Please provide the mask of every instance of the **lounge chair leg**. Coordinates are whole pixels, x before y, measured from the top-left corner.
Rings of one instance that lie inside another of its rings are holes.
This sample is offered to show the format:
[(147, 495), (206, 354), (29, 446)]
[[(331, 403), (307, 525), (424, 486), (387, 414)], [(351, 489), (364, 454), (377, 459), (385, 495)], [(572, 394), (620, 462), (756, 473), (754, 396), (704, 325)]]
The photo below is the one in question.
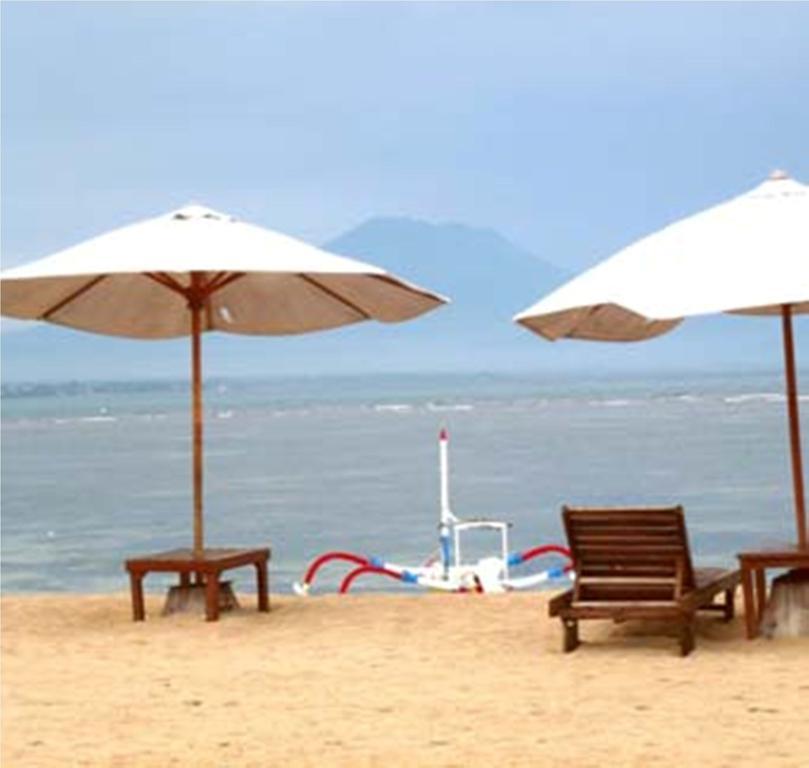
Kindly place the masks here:
[(563, 649), (566, 654), (573, 651), (579, 646), (578, 620), (574, 619), (563, 619), (564, 634)]
[(695, 646), (695, 638), (692, 618), (688, 618), (683, 621), (680, 628), (680, 646), (681, 656), (685, 657), (691, 653)]
[(724, 620), (728, 622), (734, 618), (735, 614), (735, 587), (725, 591), (724, 612)]

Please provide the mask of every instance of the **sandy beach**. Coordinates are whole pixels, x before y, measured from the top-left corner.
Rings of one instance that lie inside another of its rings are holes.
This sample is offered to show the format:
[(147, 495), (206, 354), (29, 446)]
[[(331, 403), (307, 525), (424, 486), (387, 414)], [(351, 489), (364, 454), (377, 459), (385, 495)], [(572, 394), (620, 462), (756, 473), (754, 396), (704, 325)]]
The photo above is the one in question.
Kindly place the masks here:
[(591, 622), (583, 626), (584, 645), (571, 656), (561, 654), (559, 623), (546, 618), (547, 594), (371, 596), (273, 597), (271, 614), (255, 613), (251, 596), (241, 596), (242, 608), (212, 625), (190, 615), (159, 618), (162, 596), (147, 597), (147, 622), (132, 623), (127, 595), (43, 595), (2, 597), (2, 764), (8, 768), (60, 766), (497, 765), (642, 766), (806, 766), (809, 762), (809, 640), (745, 642), (739, 619), (726, 626), (709, 615), (699, 623), (697, 651), (686, 659), (678, 657), (674, 637), (651, 636), (647, 625)]

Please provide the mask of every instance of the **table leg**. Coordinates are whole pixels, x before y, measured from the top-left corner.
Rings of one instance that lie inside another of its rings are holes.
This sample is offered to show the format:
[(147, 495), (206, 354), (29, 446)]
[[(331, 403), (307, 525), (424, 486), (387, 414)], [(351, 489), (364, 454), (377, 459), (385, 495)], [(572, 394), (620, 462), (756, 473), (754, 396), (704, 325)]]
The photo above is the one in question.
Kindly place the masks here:
[(130, 578), (133, 618), (134, 621), (143, 621), (145, 618), (145, 612), (143, 590), (142, 583), (145, 573), (130, 571)]
[(215, 571), (210, 571), (206, 573), (206, 621), (217, 621), (219, 616), (219, 573)]
[(258, 611), (267, 613), (270, 609), (269, 605), (268, 584), (268, 575), (267, 560), (263, 559), (255, 563), (257, 580), (257, 589)]
[(755, 582), (756, 604), (756, 619), (757, 627), (760, 626), (766, 603), (766, 591), (765, 570), (763, 567), (755, 568)]
[(190, 579), (190, 573), (182, 570), (179, 574), (179, 583), (182, 588), (186, 589), (190, 587), (191, 580)]
[(751, 639), (755, 638), (757, 633), (756, 622), (756, 612), (754, 600), (752, 580), (749, 566), (742, 564), (741, 571), (743, 595), (744, 599), (746, 632), (747, 639)]

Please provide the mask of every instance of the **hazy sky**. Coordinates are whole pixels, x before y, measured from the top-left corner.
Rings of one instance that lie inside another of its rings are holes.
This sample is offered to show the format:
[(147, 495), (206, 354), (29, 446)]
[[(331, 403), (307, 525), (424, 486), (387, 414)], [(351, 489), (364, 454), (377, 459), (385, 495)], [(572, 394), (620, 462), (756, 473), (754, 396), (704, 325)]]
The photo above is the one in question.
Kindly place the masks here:
[(809, 182), (809, 5), (790, 3), (643, 4), (635, 3), (224, 3), (160, 2), (2, 3), (2, 238), (4, 267), (41, 256), (101, 231), (196, 200), (319, 243), (376, 214), (399, 214), (493, 227), (541, 257), (576, 270), (670, 220), (750, 188), (777, 166)]
[[(778, 167), (809, 183), (809, 3), (485, 3), (9, 2), (2, 2), (2, 259), (5, 267), (43, 256), (106, 230), (195, 201), (321, 244), (375, 215), (399, 215), (494, 228), (522, 248), (574, 272), (669, 222), (747, 190)], [(154, 350), (86, 334), (69, 334), (64, 345), (39, 332), (4, 346), (5, 377), (186, 375), (187, 339), (160, 345), (164, 368)], [(268, 359), (265, 346), (206, 339), (206, 371), (210, 374), (277, 371), (280, 359), (296, 370), (369, 365), (361, 353), (365, 330), (348, 330), (323, 354), (321, 337), (275, 341)], [(773, 322), (758, 343), (730, 341), (750, 358), (780, 366), (777, 326)], [(557, 366), (569, 348), (543, 346), (515, 327), (531, 360)], [(623, 366), (633, 351), (589, 349), (586, 364)], [(695, 354), (687, 329), (658, 342), (660, 358), (675, 357), (678, 343)], [(431, 349), (419, 347), (419, 364), (432, 366)], [(652, 345), (636, 353), (639, 361), (654, 360)]]

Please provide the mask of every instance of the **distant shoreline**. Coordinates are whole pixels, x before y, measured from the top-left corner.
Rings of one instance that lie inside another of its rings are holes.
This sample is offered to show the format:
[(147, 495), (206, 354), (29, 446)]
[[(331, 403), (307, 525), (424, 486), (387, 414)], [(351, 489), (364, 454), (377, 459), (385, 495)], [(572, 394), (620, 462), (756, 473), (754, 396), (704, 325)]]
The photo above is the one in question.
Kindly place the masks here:
[[(397, 372), (284, 374), (260, 376), (211, 376), (204, 379), (205, 388), (226, 385), (241, 388), (300, 382), (308, 384), (326, 381), (344, 382), (361, 381), (365, 383), (376, 382), (382, 384), (431, 381), (438, 382), (468, 381), (472, 380), (508, 383), (552, 382), (580, 381), (584, 377), (590, 383), (639, 383), (649, 380), (659, 382), (679, 377), (708, 381), (738, 376), (745, 377), (783, 377), (783, 370), (771, 367), (690, 368), (677, 366), (669, 368), (653, 368), (624, 371), (610, 370), (569, 370), (461, 371), (405, 371)], [(3, 376), (0, 380), (0, 394), (4, 397), (47, 396), (51, 394), (68, 395), (72, 394), (187, 391), (189, 378), (179, 377), (88, 379), (12, 379)], [(798, 368), (798, 376), (809, 376), (809, 365)]]

